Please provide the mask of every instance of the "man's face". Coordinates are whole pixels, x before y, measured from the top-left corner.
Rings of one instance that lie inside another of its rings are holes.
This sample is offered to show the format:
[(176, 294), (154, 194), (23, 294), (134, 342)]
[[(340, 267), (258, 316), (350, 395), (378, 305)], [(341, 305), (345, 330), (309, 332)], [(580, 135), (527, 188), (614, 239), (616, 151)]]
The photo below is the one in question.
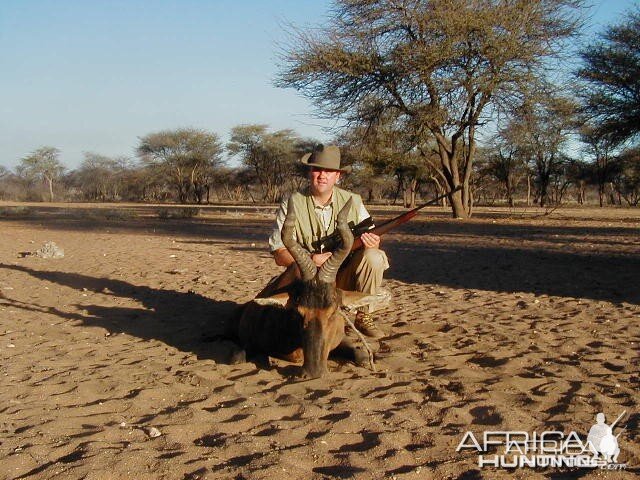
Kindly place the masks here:
[(327, 170), (315, 167), (311, 167), (309, 173), (310, 183), (312, 194), (320, 195), (332, 191), (334, 186), (340, 177), (340, 171), (331, 170)]

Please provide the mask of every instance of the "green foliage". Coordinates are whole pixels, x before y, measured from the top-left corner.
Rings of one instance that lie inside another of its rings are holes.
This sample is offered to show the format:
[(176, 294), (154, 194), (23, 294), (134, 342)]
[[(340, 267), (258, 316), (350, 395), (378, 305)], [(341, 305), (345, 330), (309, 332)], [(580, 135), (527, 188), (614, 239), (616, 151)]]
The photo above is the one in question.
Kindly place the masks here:
[(91, 152), (84, 152), (84, 159), (79, 168), (70, 173), (68, 183), (82, 192), (83, 199), (93, 201), (116, 201), (121, 200), (126, 193), (126, 185), (127, 179), (133, 168), (130, 160), (125, 157), (118, 157), (114, 158), (105, 156)]
[(502, 131), (490, 141), (488, 147), (480, 151), (478, 169), (480, 178), (488, 178), (496, 182), (500, 185), (509, 206), (515, 206), (514, 194), (520, 183), (526, 176), (529, 172), (527, 164), (527, 159), (516, 145), (506, 138), (508, 134), (509, 130), (507, 129)]
[(223, 148), (218, 136), (214, 133), (191, 128), (184, 128), (175, 130), (167, 130), (149, 134), (141, 138), (137, 151), (140, 158), (145, 165), (157, 169), (170, 180), (177, 192), (179, 201), (183, 203), (193, 199), (199, 203), (203, 201), (206, 190), (209, 186), (216, 168), (221, 165)]
[(53, 184), (61, 176), (65, 169), (59, 159), (60, 152), (57, 148), (51, 147), (41, 147), (22, 159), (20, 164), (17, 169), (18, 175), (29, 181), (41, 180), (48, 183), (50, 197), (50, 201), (54, 200)]
[(407, 207), (413, 204), (420, 184), (430, 181), (436, 182), (437, 168), (434, 167), (434, 158), (427, 143), (416, 148), (416, 139), (407, 135), (405, 129), (393, 117), (380, 117), (377, 122), (366, 127), (357, 125), (347, 129), (339, 139), (345, 162), (354, 164), (354, 170), (347, 180), (352, 185), (365, 193), (368, 201), (375, 201), (384, 193), (392, 195), (395, 201), (402, 191)]
[(620, 194), (630, 206), (637, 206), (640, 202), (640, 146), (634, 148), (630, 148), (622, 152), (615, 160), (615, 171), (613, 175), (613, 182), (617, 190)]
[(238, 157), (243, 165), (252, 176), (254, 182), (260, 184), (262, 199), (268, 202), (277, 202), (285, 191), (292, 189), (291, 180), (294, 175), (301, 172), (298, 168), (298, 161), (304, 152), (310, 150), (314, 142), (307, 140), (303, 140), (291, 130), (281, 130), (269, 133), (267, 125), (254, 124), (235, 126), (231, 132), (231, 137), (227, 147), (229, 153)]
[[(528, 93), (524, 102), (515, 108), (508, 123), (500, 133), (503, 142), (515, 149), (515, 155), (533, 172), (536, 189), (536, 197), (540, 206), (546, 206), (550, 201), (558, 202), (562, 195), (557, 193), (559, 189), (567, 188), (564, 183), (567, 160), (564, 149), (569, 139), (569, 134), (578, 128), (577, 105), (571, 98), (570, 98), (545, 89)], [(551, 198), (550, 186), (555, 188), (556, 194)]]
[(640, 7), (627, 13), (624, 21), (616, 25), (609, 26), (599, 37), (597, 41), (585, 47), (581, 54), (584, 65), (578, 70), (577, 75), (584, 83), (584, 89), (581, 93), (584, 103), (584, 109), (598, 136), (606, 137), (615, 145), (637, 137), (640, 132)]
[(482, 115), (508, 101), (545, 73), (545, 60), (559, 52), (562, 41), (571, 36), (579, 25), (576, 12), (583, 2), (578, 0), (493, 1), (437, 0), (414, 2), (390, 2), (386, 0), (338, 0), (327, 28), (317, 32), (300, 32), (284, 58), (284, 67), (278, 79), (278, 85), (297, 89), (313, 101), (321, 113), (330, 118), (342, 117), (352, 122), (368, 124), (391, 112), (406, 125), (408, 134), (420, 137), (429, 131), (438, 146), (439, 168), (450, 190), (462, 183), (464, 192), (451, 195), (454, 216), (468, 216), (471, 206), (469, 183), (475, 150), (476, 128), (485, 120)]
[(57, 179), (64, 171), (64, 167), (59, 160), (60, 151), (56, 148), (52, 147), (41, 147), (22, 159), (20, 164), (17, 169), (20, 176), (31, 178), (50, 178)]

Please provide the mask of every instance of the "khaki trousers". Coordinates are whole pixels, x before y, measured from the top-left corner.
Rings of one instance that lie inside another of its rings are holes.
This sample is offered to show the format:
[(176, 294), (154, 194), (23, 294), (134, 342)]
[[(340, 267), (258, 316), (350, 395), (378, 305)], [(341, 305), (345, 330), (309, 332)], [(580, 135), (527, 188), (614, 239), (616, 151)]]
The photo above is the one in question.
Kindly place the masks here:
[[(383, 272), (389, 268), (388, 258), (383, 250), (373, 248), (356, 250), (341, 267), (336, 277), (336, 286), (344, 290), (357, 291), (369, 294), (375, 294), (379, 292), (383, 279)], [(297, 264), (293, 263), (280, 275), (271, 280), (267, 286), (258, 294), (256, 298), (264, 298), (281, 292), (284, 288), (295, 280), (301, 278)], [(364, 307), (370, 314), (376, 308)]]

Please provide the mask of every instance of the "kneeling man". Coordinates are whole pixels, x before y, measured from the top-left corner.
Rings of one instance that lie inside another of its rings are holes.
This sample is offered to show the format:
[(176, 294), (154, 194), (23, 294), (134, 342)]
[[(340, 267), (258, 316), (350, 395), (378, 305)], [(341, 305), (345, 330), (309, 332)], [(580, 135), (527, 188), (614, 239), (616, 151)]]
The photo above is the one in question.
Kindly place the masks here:
[[(342, 173), (347, 172), (347, 168), (341, 168), (340, 151), (337, 146), (329, 145), (320, 147), (302, 157), (300, 161), (308, 167), (309, 186), (291, 196), (296, 210), (296, 224), (295, 228), (297, 241), (310, 252), (314, 250), (311, 244), (333, 233), (336, 227), (336, 216), (348, 199), (353, 197), (353, 204), (348, 221), (358, 224), (370, 216), (363, 204), (360, 195), (342, 189), (336, 186)], [(376, 294), (381, 286), (384, 271), (389, 267), (387, 256), (380, 248), (380, 237), (372, 233), (364, 233), (360, 237), (365, 247), (352, 253), (347, 259), (338, 273), (336, 281), (338, 287), (344, 290), (358, 291), (369, 294)], [(269, 239), (270, 250), (277, 265), (286, 267), (286, 271), (269, 284), (258, 296), (262, 297), (267, 296), (287, 285), (300, 276), (296, 262), (281, 242), (281, 231), (286, 215), (289, 198), (285, 198), (279, 208), (274, 229)], [(364, 307), (357, 313), (355, 325), (363, 334), (375, 338), (381, 338), (385, 334), (374, 324), (371, 307)], [(331, 256), (331, 252), (311, 254), (312, 261), (319, 267)]]

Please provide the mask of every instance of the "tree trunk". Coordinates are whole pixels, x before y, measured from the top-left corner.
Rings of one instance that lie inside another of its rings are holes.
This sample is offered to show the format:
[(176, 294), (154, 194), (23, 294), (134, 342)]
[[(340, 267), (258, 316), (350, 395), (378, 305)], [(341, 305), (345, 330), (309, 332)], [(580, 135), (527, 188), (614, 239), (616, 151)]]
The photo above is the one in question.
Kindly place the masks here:
[(540, 184), (539, 199), (539, 203), (540, 207), (545, 207), (547, 203), (548, 198), (549, 177), (545, 174), (540, 175)]
[[(444, 195), (446, 192), (436, 177), (431, 177), (430, 179), (434, 182), (436, 189), (436, 196)], [(447, 197), (443, 196), (441, 203), (442, 207), (446, 208), (447, 206)]]
[(465, 210), (462, 199), (462, 192), (459, 190), (449, 195), (450, 201), (452, 208), (454, 218), (465, 219), (463, 218), (468, 218), (468, 212)]
[(47, 178), (47, 179), (49, 187), (50, 198), (50, 202), (52, 202), (54, 201), (53, 184), (53, 179), (48, 177)]
[(599, 206), (602, 208), (604, 205), (604, 184), (602, 183), (600, 183), (598, 188), (599, 200)]
[[(439, 142), (439, 153), (443, 176), (446, 180), (449, 192), (450, 192), (460, 184), (460, 177), (456, 157), (454, 152), (448, 153), (446, 146)], [(467, 185), (462, 184), (464, 189), (449, 194), (449, 198), (452, 210), (453, 217), (462, 219), (470, 217), (466, 208), (464, 200), (468, 201), (468, 190), (463, 200), (463, 190), (468, 189), (468, 182)]]
[(409, 183), (408, 187), (405, 191), (404, 200), (404, 206), (407, 208), (414, 208), (415, 206), (416, 189), (417, 183), (417, 179), (413, 178)]
[(511, 179), (508, 173), (505, 179), (506, 195), (507, 196), (508, 206), (512, 208), (514, 205), (513, 194), (512, 192)]
[(178, 185), (178, 203), (186, 203), (186, 196), (183, 189), (182, 185)]
[(396, 189), (392, 203), (392, 205), (395, 205), (397, 201), (399, 195), (400, 189), (401, 189), (399, 183), (397, 188)]
[[(244, 187), (244, 192), (245, 190), (247, 194), (250, 199), (254, 204), (257, 203), (251, 191), (251, 190), (250, 186), (246, 185)], [(245, 197), (243, 194), (242, 194), (241, 194), (243, 202)], [(242, 187), (237, 187), (241, 189), (240, 192), (242, 192)]]

